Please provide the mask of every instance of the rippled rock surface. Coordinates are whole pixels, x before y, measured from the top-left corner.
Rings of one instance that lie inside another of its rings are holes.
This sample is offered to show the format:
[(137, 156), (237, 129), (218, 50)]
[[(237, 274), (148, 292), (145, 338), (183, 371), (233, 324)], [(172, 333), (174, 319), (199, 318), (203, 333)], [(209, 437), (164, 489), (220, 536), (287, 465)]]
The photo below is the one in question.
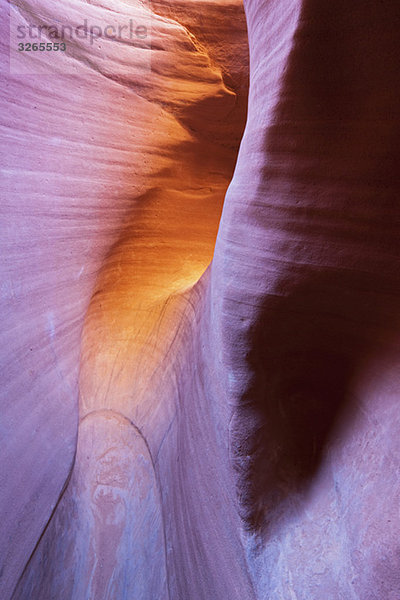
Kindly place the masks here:
[[(400, 10), (396, 1), (322, 4), (316, 0), (245, 0), (245, 13), (239, 0), (64, 1), (1, 2), (2, 24), (1, 106), (2, 166), (2, 341), (0, 514), (0, 590), (4, 600), (226, 600), (396, 600), (400, 597), (399, 530), (399, 250), (399, 38)], [(102, 36), (67, 39), (65, 52), (17, 52), (17, 33), (41, 25), (51, 43), (50, 27), (82, 25), (100, 28)], [(141, 29), (127, 38), (130, 22)], [(120, 30), (120, 40), (104, 35)]]

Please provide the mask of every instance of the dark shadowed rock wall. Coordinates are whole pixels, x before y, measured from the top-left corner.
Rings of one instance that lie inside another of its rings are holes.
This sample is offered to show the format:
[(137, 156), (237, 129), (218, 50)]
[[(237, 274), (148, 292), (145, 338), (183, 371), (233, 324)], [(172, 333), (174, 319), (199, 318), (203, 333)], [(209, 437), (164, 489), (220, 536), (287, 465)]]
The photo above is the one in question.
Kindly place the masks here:
[[(8, 73), (6, 47), (1, 102), (5, 146), (1, 244), (8, 258), (2, 268), (2, 467), (0, 484), (2, 599), (27, 600), (394, 600), (400, 599), (399, 510), (400, 420), (398, 415), (400, 338), (399, 279), (399, 40), (400, 10), (395, 1), (321, 3), (316, 0), (245, 0), (251, 66), (247, 61), (247, 31), (242, 5), (237, 0), (97, 3), (64, 2), (63, 19), (74, 24), (82, 17), (121, 24), (133, 16), (151, 25), (151, 38), (140, 46), (104, 40), (90, 46), (77, 43), (44, 65), (42, 57), (20, 57), (21, 65), (42, 76)], [(59, 4), (21, 2), (11, 23), (25, 23), (35, 15), (48, 24), (60, 17)]]

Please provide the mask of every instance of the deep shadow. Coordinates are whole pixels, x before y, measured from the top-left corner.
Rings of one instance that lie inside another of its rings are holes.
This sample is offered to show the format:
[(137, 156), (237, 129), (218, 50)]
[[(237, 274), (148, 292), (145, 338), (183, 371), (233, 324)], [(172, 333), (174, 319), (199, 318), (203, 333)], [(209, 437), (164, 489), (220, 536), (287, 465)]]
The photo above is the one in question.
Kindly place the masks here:
[[(282, 268), (281, 295), (266, 296), (248, 333), (248, 367), (253, 379), (236, 412), (231, 429), (235, 462), (239, 475), (239, 492), (243, 517), (249, 529), (262, 534), (269, 533), (289, 504), (309, 488), (318, 471), (330, 440), (337, 435), (341, 424), (350, 419), (355, 399), (352, 393), (352, 381), (362, 371), (367, 357), (377, 355), (398, 339), (400, 330), (399, 237), (400, 210), (396, 191), (399, 185), (400, 165), (395, 147), (400, 137), (400, 113), (398, 105), (400, 62), (398, 53), (400, 10), (398, 2), (344, 2), (326, 3), (305, 0), (275, 114), (265, 140), (265, 166), (255, 209), (250, 208), (250, 217), (266, 229), (266, 239), (271, 239), (273, 230), (284, 230), (290, 239), (322, 244), (326, 240), (326, 263), (300, 262)], [(265, 209), (260, 221), (260, 200), (266, 198)], [(286, 182), (284, 194), (280, 182)]]
[(257, 321), (249, 333), (250, 352), (247, 358), (250, 372), (253, 376), (252, 383), (237, 410), (231, 430), (236, 466), (239, 473), (239, 487), (243, 517), (249, 529), (265, 535), (279, 525), (280, 518), (290, 503), (294, 509), (297, 500), (310, 486), (319, 469), (329, 443), (353, 417), (357, 401), (353, 394), (352, 385), (355, 378), (359, 378), (372, 356), (383, 355), (390, 347), (395, 348), (400, 338), (399, 285), (389, 291), (387, 278), (383, 275), (371, 282), (368, 274), (360, 275), (349, 272), (316, 272), (295, 288), (287, 297), (266, 298)]

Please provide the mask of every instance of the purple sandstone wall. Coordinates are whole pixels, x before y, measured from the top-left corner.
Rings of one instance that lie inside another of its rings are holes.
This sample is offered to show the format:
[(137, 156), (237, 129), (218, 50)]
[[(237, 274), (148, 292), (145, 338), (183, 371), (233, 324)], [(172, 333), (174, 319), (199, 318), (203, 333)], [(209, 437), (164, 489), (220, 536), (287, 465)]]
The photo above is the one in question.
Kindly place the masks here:
[(212, 360), (233, 413), (230, 427), (232, 464), (236, 467), (241, 514), (248, 528), (244, 544), (256, 596), (271, 599), (379, 600), (400, 598), (399, 511), (399, 430), (400, 286), (399, 187), (400, 167), (398, 154), (400, 65), (399, 44), (400, 6), (395, 2), (276, 2), (249, 0), (245, 3), (249, 29), (251, 78), (248, 119), (235, 174), (226, 197), (211, 274)]
[[(19, 600), (392, 600), (400, 599), (399, 366), (400, 347), (399, 212), (399, 42), (400, 8), (394, 1), (320, 3), (315, 0), (245, 0), (250, 56), (250, 84), (247, 123), (232, 176), (246, 113), (247, 35), (242, 5), (237, 0), (99, 4), (70, 0), (63, 4), (63, 19), (74, 24), (83, 15), (105, 25), (111, 17), (121, 24), (130, 16), (151, 21), (151, 43), (143, 49), (103, 41), (93, 47), (75, 44), (45, 65), (44, 76), (9, 74), (4, 63), (1, 98), (4, 139), (1, 243), (8, 258), (2, 267), (2, 385), (0, 513), (1, 598)], [(23, 2), (13, 17), (23, 21), (36, 14), (50, 24), (60, 15), (60, 4)], [(43, 58), (20, 57), (25, 68), (41, 71)], [(228, 185), (214, 252), (214, 244), (222, 203)]]

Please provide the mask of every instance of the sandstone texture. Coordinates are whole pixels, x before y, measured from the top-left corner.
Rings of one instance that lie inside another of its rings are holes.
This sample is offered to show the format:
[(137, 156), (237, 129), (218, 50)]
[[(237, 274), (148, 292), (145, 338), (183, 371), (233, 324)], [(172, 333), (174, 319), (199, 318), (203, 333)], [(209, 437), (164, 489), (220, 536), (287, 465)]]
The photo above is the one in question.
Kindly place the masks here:
[[(1, 345), (0, 596), (6, 600), (400, 600), (400, 465), (399, 408), (400, 308), (399, 168), (400, 6), (394, 1), (320, 3), (316, 0), (244, 0), (211, 0), (97, 1), (1, 0), (1, 239)], [(60, 23), (75, 28), (85, 23), (113, 32), (133, 21), (146, 36), (70, 38), (63, 52), (17, 52), (17, 30), (32, 24), (48, 28)]]

